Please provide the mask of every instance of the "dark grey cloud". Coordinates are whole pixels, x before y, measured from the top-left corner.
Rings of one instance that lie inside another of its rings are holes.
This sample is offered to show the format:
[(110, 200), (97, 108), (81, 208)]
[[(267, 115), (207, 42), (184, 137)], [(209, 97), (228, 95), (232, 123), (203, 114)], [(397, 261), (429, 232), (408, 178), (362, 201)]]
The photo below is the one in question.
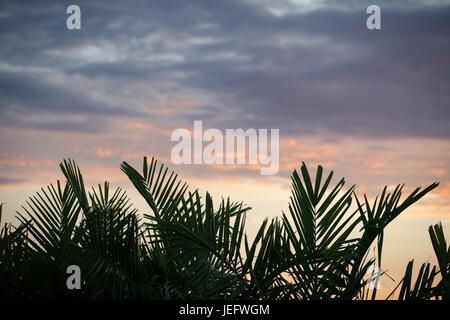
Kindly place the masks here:
[(22, 179), (21, 179), (0, 176), (0, 185), (7, 185), (21, 183), (26, 181)]
[[(450, 38), (450, 4), (445, 1), (379, 1), (382, 11), (382, 31), (370, 31), (365, 28), (365, 9), (372, 1), (318, 1), (313, 10), (295, 1), (140, 1), (134, 0), (110, 3), (99, 1), (79, 1), (82, 11), (82, 31), (65, 30), (65, 3), (54, 1), (3, 1), (0, 8), (0, 42), (7, 45), (0, 47), (0, 115), (4, 124), (68, 130), (72, 126), (74, 130), (100, 129), (108, 124), (96, 122), (102, 115), (143, 117), (143, 121), (158, 121), (158, 117), (173, 117), (190, 125), (192, 120), (205, 120), (210, 127), (276, 127), (286, 133), (299, 134), (326, 131), (341, 135), (449, 137), (450, 133)], [(175, 94), (201, 96), (200, 102), (182, 112), (166, 115), (160, 109), (164, 98)], [(56, 115), (64, 115), (62, 123), (56, 116), (47, 121), (25, 118), (28, 111), (37, 109)], [(85, 121), (85, 115), (94, 115)]]
[(94, 132), (106, 125), (105, 117), (125, 115), (140, 115), (132, 112), (128, 112), (114, 105), (109, 105), (84, 96), (83, 92), (78, 92), (63, 84), (57, 83), (48, 83), (40, 74), (25, 72), (8, 72), (2, 71), (0, 75), (0, 124), (5, 126), (12, 125), (22, 128), (30, 128), (52, 130)]

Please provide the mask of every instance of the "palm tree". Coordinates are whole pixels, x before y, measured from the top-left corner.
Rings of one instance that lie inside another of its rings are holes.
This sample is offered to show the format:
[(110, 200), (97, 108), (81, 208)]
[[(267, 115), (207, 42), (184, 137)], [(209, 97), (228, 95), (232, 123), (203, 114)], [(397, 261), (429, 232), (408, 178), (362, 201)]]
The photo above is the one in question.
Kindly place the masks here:
[[(435, 182), (423, 190), (417, 188), (401, 202), (402, 188), (400, 184), (391, 194), (384, 188), (380, 197), (370, 204), (366, 196), (360, 203), (353, 186), (345, 190), (344, 178), (332, 187), (333, 171), (323, 178), (323, 168), (318, 165), (313, 182), (305, 163), (292, 176), (292, 192), (288, 212), (273, 220), (264, 220), (253, 239), (249, 239), (245, 232), (246, 216), (251, 208), (224, 198), (217, 206), (208, 192), (203, 198), (197, 190), (192, 190), (173, 172), (154, 158), (149, 161), (145, 157), (141, 173), (124, 161), (120, 167), (149, 206), (148, 211), (141, 218), (125, 193), (120, 187), (111, 193), (108, 182), (89, 191), (85, 189), (82, 174), (74, 162), (68, 159), (59, 164), (66, 182), (48, 186), (29, 199), (18, 215), (20, 225), (16, 228), (5, 224), (0, 235), (0, 285), (5, 289), (2, 297), (110, 299), (376, 299), (376, 288), (370, 296), (366, 286), (366, 274), (376, 261), (380, 266), (384, 228), (407, 208), (439, 185)], [(450, 251), (445, 242), (441, 225), (429, 227), (430, 236), (440, 266), (422, 265), (416, 283), (411, 288), (412, 262), (408, 264), (398, 295), (399, 299), (449, 299), (449, 263)], [(68, 265), (78, 265), (82, 271), (82, 290), (68, 290), (65, 283)], [(369, 258), (370, 248), (375, 245), (377, 249), (377, 257)]]

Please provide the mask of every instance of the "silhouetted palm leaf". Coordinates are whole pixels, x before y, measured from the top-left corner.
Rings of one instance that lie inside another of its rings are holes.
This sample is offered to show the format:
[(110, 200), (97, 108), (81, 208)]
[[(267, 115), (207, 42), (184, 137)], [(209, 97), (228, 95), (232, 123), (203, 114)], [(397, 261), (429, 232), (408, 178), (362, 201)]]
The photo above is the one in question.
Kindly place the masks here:
[[(431, 267), (430, 263), (423, 263), (417, 276), (414, 286), (412, 284), (413, 261), (410, 261), (407, 266), (404, 277), (397, 287), (392, 292), (389, 297), (393, 295), (401, 284), (398, 300), (428, 300), (432, 298), (437, 299), (441, 298), (447, 300), (449, 299), (449, 290), (450, 286), (449, 282), (450, 260), (450, 246), (447, 247), (446, 242), (441, 224), (437, 224), (429, 227), (429, 234), (439, 266), (439, 271), (435, 266), (430, 270)], [(441, 279), (437, 285), (433, 286), (436, 276), (440, 274)]]
[[(5, 224), (0, 233), (0, 285), (8, 290), (3, 295), (28, 298), (54, 297), (128, 299), (142, 298), (167, 299), (369, 299), (369, 291), (365, 286), (366, 271), (377, 261), (380, 268), (385, 227), (402, 212), (439, 184), (433, 184), (423, 190), (415, 189), (404, 201), (400, 202), (402, 185), (389, 194), (386, 187), (371, 205), (365, 195), (362, 205), (354, 191), (354, 186), (344, 189), (344, 178), (332, 187), (333, 171), (323, 178), (323, 168), (318, 166), (313, 180), (304, 163), (292, 176), (292, 194), (289, 205), (289, 215), (283, 214), (282, 219), (264, 220), (251, 242), (245, 233), (246, 216), (250, 208), (223, 198), (216, 207), (209, 192), (202, 198), (198, 191), (188, 191), (187, 184), (181, 182), (176, 174), (153, 158), (149, 163), (145, 157), (141, 174), (124, 161), (120, 167), (151, 208), (141, 220), (122, 188), (111, 192), (108, 182), (88, 192), (85, 187), (82, 173), (73, 160), (65, 160), (59, 165), (67, 181), (63, 187), (60, 182), (40, 191), (30, 199), (18, 215), (21, 224), (17, 229)], [(449, 298), (449, 263), (450, 251), (445, 242), (442, 226), (437, 225), (429, 229), (431, 239), (439, 264), (439, 270), (427, 263), (421, 266), (416, 282), (412, 283), (412, 262), (408, 264), (405, 276), (400, 283), (400, 299), (412, 299)], [(82, 290), (69, 291), (65, 286), (66, 267), (70, 264), (80, 265), (82, 273)], [(369, 250), (376, 240), (377, 258), (369, 258)], [(438, 284), (433, 285), (439, 273), (442, 277)], [(353, 197), (356, 201), (356, 208), (352, 208)], [(376, 298), (376, 288), (370, 298)], [(3, 207), (0, 203), (0, 222)]]

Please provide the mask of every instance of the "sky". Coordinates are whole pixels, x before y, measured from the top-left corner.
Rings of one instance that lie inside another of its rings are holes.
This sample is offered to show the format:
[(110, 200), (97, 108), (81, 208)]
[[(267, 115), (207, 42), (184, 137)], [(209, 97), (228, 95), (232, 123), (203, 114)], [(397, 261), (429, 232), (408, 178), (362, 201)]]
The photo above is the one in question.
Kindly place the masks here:
[[(345, 177), (349, 186), (355, 184), (359, 195), (366, 193), (373, 200), (385, 187), (405, 183), (405, 192), (438, 181), (440, 186), (387, 227), (383, 267), (399, 280), (408, 261), (414, 258), (419, 263), (434, 259), (427, 231), (428, 226), (441, 221), (448, 240), (450, 235), (450, 1), (392, 0), (388, 1), (288, 0), (188, 0), (72, 1), (1, 1), (0, 8), (0, 201), (5, 203), (3, 220), (11, 222), (25, 200), (41, 187), (62, 178), (57, 165), (64, 158), (74, 158), (81, 168), (87, 184), (91, 186), (106, 180), (127, 190), (136, 206), (144, 213), (148, 209), (118, 167), (123, 160), (140, 167), (143, 156), (156, 157), (176, 171), (194, 188), (211, 192), (215, 199), (229, 196), (254, 208), (249, 215), (248, 232), (252, 233), (265, 217), (275, 217), (286, 211), (290, 192), (290, 173), (304, 161), (312, 171), (319, 163), (338, 177)], [(280, 129), (280, 168), (275, 176), (260, 176), (258, 167), (246, 165), (175, 165), (171, 163), (171, 133), (178, 128), (192, 129), (195, 120), (202, 120), (204, 128), (265, 128)], [(381, 30), (368, 30), (366, 9), (371, 3), (381, 7)], [(66, 8), (75, 3), (81, 7), (81, 30), (68, 30)], [(387, 279), (383, 284), (388, 289), (396, 286)]]

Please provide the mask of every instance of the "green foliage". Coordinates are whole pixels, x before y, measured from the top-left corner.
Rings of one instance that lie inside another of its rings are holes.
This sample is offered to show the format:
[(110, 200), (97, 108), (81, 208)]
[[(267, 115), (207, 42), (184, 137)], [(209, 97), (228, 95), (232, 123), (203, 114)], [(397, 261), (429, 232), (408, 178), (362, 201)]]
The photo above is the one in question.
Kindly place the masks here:
[[(245, 231), (246, 217), (251, 208), (224, 198), (216, 206), (210, 194), (201, 195), (197, 190), (192, 190), (173, 172), (153, 158), (149, 161), (145, 157), (141, 173), (124, 161), (120, 167), (149, 206), (149, 211), (140, 216), (130, 203), (130, 199), (121, 188), (111, 191), (108, 182), (90, 191), (86, 190), (81, 172), (73, 161), (65, 160), (59, 165), (67, 182), (48, 186), (29, 199), (18, 215), (20, 224), (16, 229), (8, 224), (3, 227), (0, 236), (0, 286), (4, 289), (1, 297), (40, 299), (44, 298), (91, 299), (369, 299), (369, 293), (366, 287), (366, 273), (376, 261), (380, 268), (384, 228), (402, 212), (436, 187), (435, 183), (424, 189), (417, 188), (401, 202), (402, 185), (389, 194), (385, 187), (380, 197), (370, 204), (365, 195), (362, 205), (356, 195), (354, 185), (346, 190), (344, 178), (332, 185), (333, 171), (324, 177), (323, 167), (318, 167), (313, 179), (304, 163), (292, 176), (292, 191), (288, 213), (283, 213), (281, 219), (264, 220), (253, 239), (249, 239)], [(436, 225), (428, 230), (440, 268), (422, 265), (416, 282), (412, 285), (413, 262), (409, 263), (398, 295), (400, 299), (449, 299), (449, 264), (450, 250), (446, 245), (442, 226)], [(65, 282), (68, 276), (65, 271), (69, 265), (78, 265), (82, 271), (82, 290), (68, 290)], [(376, 244), (377, 256), (369, 259), (369, 249)], [(376, 298), (376, 288), (370, 298)], [(435, 285), (439, 275), (442, 279)]]

